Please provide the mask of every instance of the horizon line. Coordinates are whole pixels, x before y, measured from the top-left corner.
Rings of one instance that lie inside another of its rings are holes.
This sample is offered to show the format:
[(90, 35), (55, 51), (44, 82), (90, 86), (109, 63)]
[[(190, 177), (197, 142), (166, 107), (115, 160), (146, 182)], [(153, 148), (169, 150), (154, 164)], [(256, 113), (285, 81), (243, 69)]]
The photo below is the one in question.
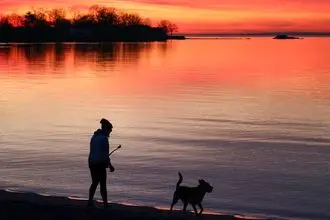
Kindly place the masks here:
[(253, 32), (179, 32), (172, 35), (188, 35), (186, 36), (193, 35), (213, 36), (272, 36), (282, 34), (290, 35), (295, 36), (330, 36), (330, 32), (310, 31), (274, 31), (260, 32), (257, 31)]

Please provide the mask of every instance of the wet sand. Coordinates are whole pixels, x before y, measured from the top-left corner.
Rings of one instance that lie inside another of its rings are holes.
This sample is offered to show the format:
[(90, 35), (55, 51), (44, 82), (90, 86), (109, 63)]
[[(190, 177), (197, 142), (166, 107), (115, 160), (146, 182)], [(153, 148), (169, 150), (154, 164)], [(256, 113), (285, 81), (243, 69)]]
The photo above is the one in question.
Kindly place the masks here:
[(9, 192), (1, 190), (0, 193), (0, 220), (22, 220), (26, 219), (43, 220), (45, 219), (50, 220), (64, 219), (73, 220), (107, 219), (116, 220), (154, 220), (158, 219), (165, 220), (167, 219), (182, 220), (196, 219), (201, 220), (221, 220), (244, 219), (249, 219), (247, 218), (236, 218), (235, 216), (227, 215), (221, 215), (205, 214), (197, 217), (191, 213), (184, 213), (180, 211), (175, 211), (171, 212), (167, 210), (162, 210), (151, 207), (143, 207), (129, 206), (118, 204), (110, 203), (110, 207), (106, 210), (95, 208), (86, 207), (86, 201), (74, 200), (64, 197), (43, 196), (32, 193)]

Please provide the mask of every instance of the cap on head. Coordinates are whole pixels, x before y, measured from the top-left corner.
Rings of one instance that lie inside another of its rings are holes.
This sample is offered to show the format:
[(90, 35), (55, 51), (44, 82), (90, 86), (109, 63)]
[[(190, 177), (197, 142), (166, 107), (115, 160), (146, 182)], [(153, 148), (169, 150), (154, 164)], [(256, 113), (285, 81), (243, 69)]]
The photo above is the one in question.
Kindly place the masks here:
[(112, 129), (113, 127), (111, 123), (106, 119), (102, 118), (100, 121), (101, 125), (101, 128), (104, 129)]

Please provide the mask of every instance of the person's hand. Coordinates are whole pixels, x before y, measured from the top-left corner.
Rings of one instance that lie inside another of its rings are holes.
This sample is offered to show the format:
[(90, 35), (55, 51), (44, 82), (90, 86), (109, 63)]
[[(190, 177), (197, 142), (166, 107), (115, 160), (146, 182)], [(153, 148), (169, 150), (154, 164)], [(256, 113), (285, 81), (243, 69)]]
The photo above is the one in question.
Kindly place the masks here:
[(109, 164), (109, 166), (110, 172), (114, 172), (115, 170), (115, 168), (111, 165), (113, 164)]

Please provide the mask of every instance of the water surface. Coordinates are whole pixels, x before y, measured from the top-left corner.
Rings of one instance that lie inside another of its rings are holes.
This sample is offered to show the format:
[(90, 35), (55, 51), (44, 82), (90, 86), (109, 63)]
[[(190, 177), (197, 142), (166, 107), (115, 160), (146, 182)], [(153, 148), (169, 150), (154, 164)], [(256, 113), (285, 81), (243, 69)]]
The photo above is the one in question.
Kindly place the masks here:
[(206, 40), (200, 39), (162, 43), (73, 44), (17, 45), (0, 45), (0, 187), (58, 195), (87, 197), (90, 180), (87, 164), (90, 137), (99, 124), (100, 117), (108, 118), (115, 126), (110, 140), (112, 148), (121, 143), (123, 148), (114, 154), (112, 159), (117, 171), (109, 176), (108, 185), (109, 200), (115, 202), (164, 207), (170, 206), (179, 170), (183, 174), (184, 184), (194, 186), (199, 178), (203, 178), (214, 186), (214, 192), (205, 196), (204, 205), (206, 211), (312, 219), (330, 219), (330, 139), (329, 135), (330, 115), (330, 38), (310, 38), (294, 41), (280, 41), (264, 38), (253, 38), (249, 40)]

